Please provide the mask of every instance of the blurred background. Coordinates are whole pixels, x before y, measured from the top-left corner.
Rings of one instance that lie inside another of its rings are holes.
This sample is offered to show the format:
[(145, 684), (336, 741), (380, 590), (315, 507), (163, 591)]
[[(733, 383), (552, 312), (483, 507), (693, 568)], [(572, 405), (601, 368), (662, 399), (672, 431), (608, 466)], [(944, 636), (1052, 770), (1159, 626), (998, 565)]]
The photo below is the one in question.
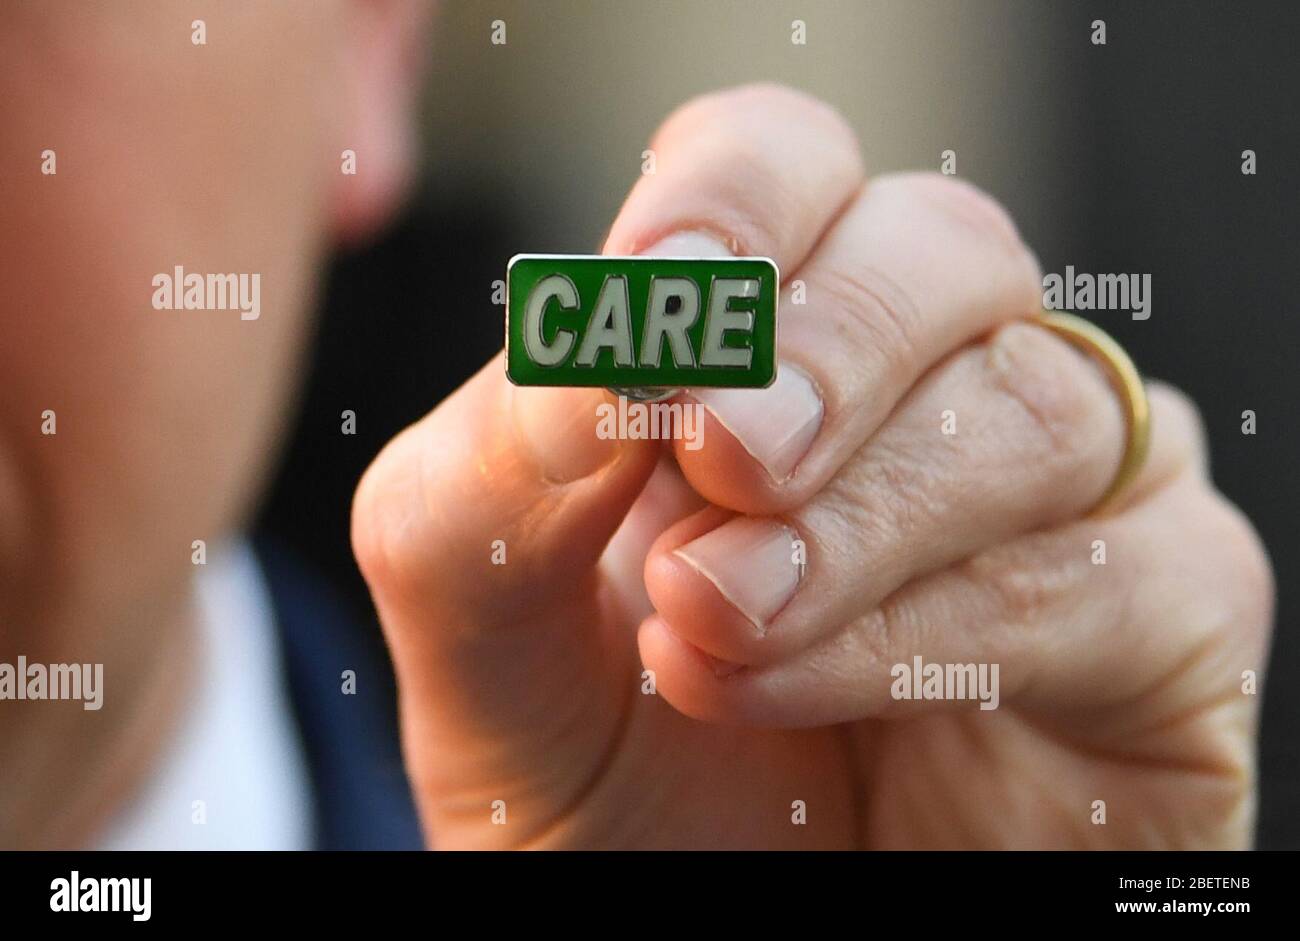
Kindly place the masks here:
[[(405, 215), (377, 242), (342, 254), (327, 275), (315, 361), (281, 475), (262, 509), (261, 537), (287, 545), (321, 569), (363, 622), (374, 619), (348, 546), (348, 498), (366, 465), (391, 436), (435, 405), (501, 347), (504, 314), (491, 295), (514, 252), (595, 252), (640, 169), (654, 127), (678, 104), (700, 92), (752, 80), (780, 81), (822, 96), (857, 128), (870, 170), (939, 169), (942, 151), (955, 150), (957, 174), (985, 188), (1009, 208), (1047, 271), (1132, 272), (1152, 275), (1151, 318), (1138, 323), (1115, 311), (1090, 315), (1128, 347), (1144, 372), (1188, 389), (1204, 411), (1217, 483), (1257, 524), (1273, 558), (1280, 594), (1274, 651), (1265, 684), (1259, 847), (1300, 848), (1300, 645), (1295, 630), (1300, 514), (1291, 475), (1299, 463), (1296, 353), (1300, 340), (1295, 291), (1300, 249), (1296, 222), (1300, 3), (931, 2), (927, 0), (586, 0), (444, 0), (429, 57), (421, 184)], [(357, 412), (357, 435), (338, 434), (343, 409)], [(1257, 153), (1257, 174), (1242, 175), (1242, 150)], [(505, 21), (506, 44), (491, 44), (492, 21)], [(1257, 434), (1243, 435), (1242, 411), (1257, 414)], [(794, 20), (805, 23), (807, 45), (791, 43)], [(1097, 19), (1105, 21), (1106, 45), (1090, 41)]]

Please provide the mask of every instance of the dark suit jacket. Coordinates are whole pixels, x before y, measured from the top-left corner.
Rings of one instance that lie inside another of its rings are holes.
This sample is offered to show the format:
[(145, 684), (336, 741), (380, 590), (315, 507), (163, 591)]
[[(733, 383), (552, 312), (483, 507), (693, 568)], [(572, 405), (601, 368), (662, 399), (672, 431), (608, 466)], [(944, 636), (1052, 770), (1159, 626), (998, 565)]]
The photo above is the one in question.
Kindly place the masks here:
[[(282, 547), (262, 537), (254, 545), (270, 591), (297, 722), (305, 746), (317, 809), (317, 847), (325, 850), (422, 849), (423, 840), (402, 763), (392, 699), (391, 667), (366, 640), (366, 634), (343, 613), (346, 609), (325, 584)], [(355, 694), (344, 694), (342, 675), (347, 670), (355, 671)]]

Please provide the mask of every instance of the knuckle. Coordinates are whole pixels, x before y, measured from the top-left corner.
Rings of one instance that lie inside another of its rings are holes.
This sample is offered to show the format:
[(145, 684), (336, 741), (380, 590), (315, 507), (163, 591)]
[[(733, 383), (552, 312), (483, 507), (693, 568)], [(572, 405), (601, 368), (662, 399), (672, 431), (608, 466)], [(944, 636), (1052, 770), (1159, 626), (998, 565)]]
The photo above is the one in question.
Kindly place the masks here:
[[(739, 249), (745, 250), (745, 227), (757, 224), (758, 234), (767, 238), (762, 244), (785, 244), (789, 220), (799, 218), (811, 193), (835, 192), (862, 176), (862, 161), (856, 137), (846, 121), (830, 106), (806, 94), (775, 84), (754, 84), (702, 95), (683, 104), (664, 121), (651, 142), (652, 148), (670, 150), (680, 142), (692, 160), (682, 162), (696, 169), (685, 175), (707, 187), (699, 195), (710, 206), (731, 207), (736, 220), (719, 220), (738, 224)], [(792, 158), (811, 149), (818, 155), (814, 163)], [(814, 168), (801, 180), (793, 168)]]
[(1186, 393), (1176, 387), (1160, 381), (1150, 381), (1147, 385), (1147, 392), (1151, 410), (1153, 427), (1174, 441), (1177, 451), (1176, 463), (1180, 467), (1189, 463), (1198, 468), (1204, 476), (1208, 476), (1208, 441), (1203, 418), (1198, 406)]
[(975, 185), (963, 179), (933, 171), (903, 173), (880, 178), (883, 182), (904, 188), (917, 199), (933, 207), (958, 224), (971, 228), (982, 237), (991, 237), (1023, 248), (1018, 230), (1010, 214), (997, 200)]
[(837, 476), (826, 486), (824, 503), (838, 514), (846, 538), (865, 533), (881, 544), (897, 544), (902, 537), (932, 531), (946, 511), (938, 495), (946, 491), (934, 475), (942, 472), (922, 456), (912, 452), (905, 442), (877, 441), (869, 460)]
[(1274, 574), (1266, 552), (1252, 525), (1233, 504), (1202, 481), (1188, 480), (1166, 492), (1158, 509), (1159, 541), (1153, 544), (1147, 584), (1162, 589), (1160, 599), (1180, 627), (1180, 636), (1195, 646), (1195, 659), (1183, 668), (1186, 674), (1206, 675), (1209, 688), (1220, 689), (1225, 682), (1235, 685), (1239, 670), (1246, 667), (1262, 670), (1273, 622), (1275, 595)]
[[(735, 116), (729, 115), (712, 123), (710, 137), (695, 144), (700, 156), (689, 161), (687, 169), (677, 180), (679, 202), (691, 208), (693, 226), (717, 234), (735, 255), (753, 254), (756, 246), (770, 247), (784, 245), (788, 240), (788, 220), (799, 217), (803, 197), (779, 160), (765, 146), (763, 141), (739, 127), (727, 132), (727, 125)], [(677, 135), (684, 119), (671, 119), (661, 135)], [(680, 226), (683, 220), (675, 219), (673, 224)], [(657, 138), (652, 147), (661, 147)]]
[(995, 596), (1010, 622), (1017, 624), (1035, 623), (1039, 614), (1049, 605), (1051, 582), (1040, 577), (1036, 568), (1022, 566), (1019, 559), (1014, 559), (1005, 553), (994, 553), (972, 560), (970, 566), (974, 576)]
[(917, 641), (924, 633), (916, 608), (904, 599), (892, 597), (887, 599), (876, 609), (852, 624), (850, 629), (854, 650), (854, 661), (866, 675), (888, 670), (894, 662), (905, 657), (915, 646)]
[(368, 582), (381, 580), (387, 568), (387, 549), (377, 514), (380, 508), (379, 495), (381, 491), (376, 464), (372, 463), (366, 470), (358, 484), (353, 496), (350, 521), (350, 536), (353, 553), (363, 576)]
[(1266, 636), (1273, 619), (1276, 584), (1272, 566), (1266, 549), (1255, 528), (1241, 510), (1220, 494), (1213, 491), (1209, 497), (1216, 505), (1217, 520), (1207, 541), (1212, 550), (1218, 554), (1217, 568), (1221, 575), (1218, 589), (1223, 591), (1230, 624), (1226, 626), (1234, 635), (1258, 639)]
[(736, 254), (749, 255), (757, 253), (756, 246), (783, 246), (789, 241), (788, 220), (798, 217), (801, 210), (801, 196), (755, 140), (733, 145), (726, 162), (733, 172), (718, 180), (711, 188), (713, 226), (720, 230), (729, 248)]
[(874, 498), (871, 503), (882, 524), (892, 532), (896, 540), (900, 534), (919, 534), (932, 531), (948, 511), (940, 496), (945, 490), (927, 461), (915, 455), (906, 454), (896, 447), (886, 459), (874, 465), (873, 483), (870, 489)]
[[(855, 136), (843, 118), (829, 106), (808, 95), (779, 85), (757, 84), (708, 93), (684, 103), (664, 120), (650, 142), (651, 149), (661, 152), (656, 183), (647, 177), (638, 182), (628, 203), (637, 206), (638, 238), (648, 239), (672, 229), (693, 228), (717, 234), (733, 254), (785, 255), (820, 233), (823, 209), (827, 212), (858, 187), (863, 176), (862, 160)], [(666, 177), (674, 198), (663, 200)]]
[(1044, 533), (992, 549), (968, 559), (960, 566), (971, 581), (990, 593), (1006, 624), (1012, 628), (1027, 629), (1051, 623), (1051, 613), (1077, 596), (1081, 581), (1088, 574), (1073, 560), (1062, 560), (1054, 549), (1050, 534)]
[[(657, 133), (656, 139), (684, 132), (693, 132), (702, 126), (740, 132), (751, 128), (755, 114), (778, 117), (793, 127), (803, 126), (825, 135), (829, 144), (838, 145), (855, 156), (858, 152), (858, 143), (852, 128), (839, 112), (823, 100), (783, 84), (771, 82), (754, 82), (703, 94), (687, 101), (670, 114)], [(739, 133), (731, 136), (745, 139), (748, 135)]]
[(817, 274), (819, 292), (823, 293), (839, 316), (833, 318), (834, 329), (851, 349), (884, 357), (888, 363), (909, 374), (917, 364), (925, 326), (918, 304), (905, 288), (889, 275), (877, 268), (861, 265), (850, 271), (840, 266), (828, 266)]
[(1058, 469), (1074, 471), (1095, 467), (1099, 476), (1112, 470), (1122, 444), (1122, 416), (1117, 398), (1098, 370), (1061, 340), (1036, 325), (1012, 322), (997, 330), (988, 345), (984, 362), (995, 390), (1015, 403), (1029, 429), (1028, 456)]
[(400, 435), (385, 448), (365, 472), (354, 494), (351, 517), (351, 543), (358, 566), (367, 583), (377, 595), (398, 595), (411, 590), (422, 580), (427, 569), (423, 564), (423, 543), (414, 523), (416, 516), (409, 510), (419, 498), (417, 481), (413, 480), (409, 465), (397, 453), (403, 443)]
[(1168, 383), (1158, 380), (1148, 380), (1148, 395), (1161, 399), (1161, 406), (1177, 414), (1179, 420), (1199, 427), (1201, 423), (1200, 409), (1189, 395), (1179, 388)]

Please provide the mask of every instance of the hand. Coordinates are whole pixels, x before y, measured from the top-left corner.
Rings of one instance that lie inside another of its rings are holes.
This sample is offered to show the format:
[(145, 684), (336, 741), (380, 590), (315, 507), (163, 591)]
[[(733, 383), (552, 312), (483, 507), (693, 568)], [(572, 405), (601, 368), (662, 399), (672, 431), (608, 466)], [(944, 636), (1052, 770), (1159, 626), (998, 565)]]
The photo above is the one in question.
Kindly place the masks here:
[[(437, 847), (1244, 847), (1252, 830), (1256, 697), (1242, 693), (1243, 670), (1263, 671), (1272, 604), (1271, 570), (1250, 525), (1210, 486), (1196, 411), (1174, 390), (1152, 386), (1153, 449), (1138, 479), (1106, 517), (1087, 517), (1121, 461), (1123, 422), (1118, 399), (1091, 361), (1027, 319), (1039, 310), (1041, 273), (1004, 212), (972, 186), (936, 175), (864, 177), (854, 137), (831, 109), (787, 89), (748, 87), (700, 98), (671, 116), (654, 141), (659, 171), (638, 181), (610, 233), (605, 252), (770, 255), (782, 271), (779, 381), (770, 390), (700, 392), (708, 411), (703, 449), (667, 455), (656, 442), (599, 440), (594, 433), (600, 390), (511, 388), (498, 357), (423, 420), (394, 439), (364, 476), (354, 504), (353, 541), (397, 664), (405, 754), (429, 840)], [(893, 666), (926, 663), (999, 665), (997, 709), (968, 700), (895, 700)], [(807, 551), (803, 576), (793, 562), (797, 538)], [(803, 281), (806, 304), (790, 303), (794, 280)]]

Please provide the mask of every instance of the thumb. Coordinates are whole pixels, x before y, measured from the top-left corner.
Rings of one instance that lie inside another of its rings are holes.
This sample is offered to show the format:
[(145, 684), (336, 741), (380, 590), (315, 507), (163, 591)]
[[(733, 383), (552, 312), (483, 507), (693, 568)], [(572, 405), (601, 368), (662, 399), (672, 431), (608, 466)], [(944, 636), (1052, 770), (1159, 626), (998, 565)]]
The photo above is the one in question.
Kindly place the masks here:
[[(365, 473), (353, 502), (352, 537), (357, 560), (370, 588), (394, 659), (399, 686), (405, 755), (427, 830), (441, 839), (469, 827), (481, 839), (490, 829), (503, 839), (506, 828), (490, 827), (493, 801), (507, 800), (509, 817), (543, 826), (549, 809), (569, 803), (614, 731), (635, 654), (631, 631), (616, 639), (602, 631), (597, 560), (649, 477), (659, 451), (654, 442), (602, 439), (596, 435), (597, 407), (609, 398), (604, 389), (518, 388), (507, 383), (500, 355), (430, 414), (394, 438)], [(509, 827), (512, 842), (519, 842), (524, 828)]]

